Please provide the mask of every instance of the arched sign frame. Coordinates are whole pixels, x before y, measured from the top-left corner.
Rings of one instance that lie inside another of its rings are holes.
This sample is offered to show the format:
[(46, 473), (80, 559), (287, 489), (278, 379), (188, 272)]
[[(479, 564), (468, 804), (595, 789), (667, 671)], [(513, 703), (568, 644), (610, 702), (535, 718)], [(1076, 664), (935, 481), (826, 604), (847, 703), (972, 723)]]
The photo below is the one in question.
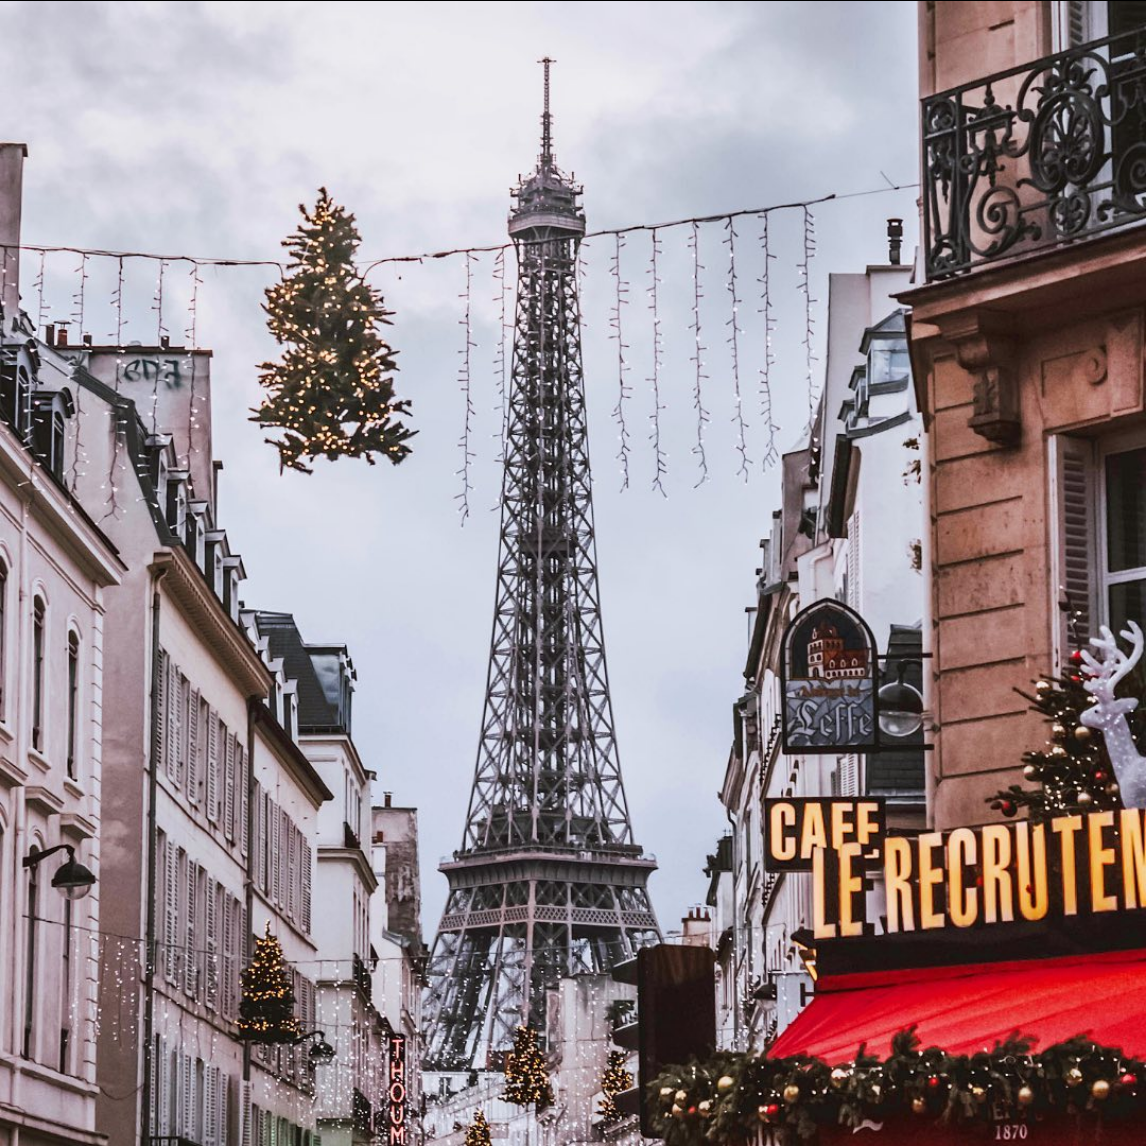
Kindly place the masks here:
[(780, 654), (782, 747), (785, 753), (820, 754), (869, 753), (881, 750), (878, 717), (879, 654), (873, 633), (865, 620), (846, 604), (827, 597), (804, 608), (789, 623), (782, 638)]

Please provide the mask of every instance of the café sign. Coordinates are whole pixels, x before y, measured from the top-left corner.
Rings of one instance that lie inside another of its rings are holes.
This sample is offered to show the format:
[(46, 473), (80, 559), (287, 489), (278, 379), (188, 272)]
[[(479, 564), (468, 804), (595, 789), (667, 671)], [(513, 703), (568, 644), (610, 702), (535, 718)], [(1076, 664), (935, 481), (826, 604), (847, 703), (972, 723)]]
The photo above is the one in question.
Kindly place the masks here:
[[(1146, 809), (1123, 809), (1060, 816), (1042, 823), (1017, 821), (908, 836), (887, 834), (880, 801), (869, 799), (765, 799), (765, 866), (772, 871), (809, 870), (813, 876), (813, 933), (816, 939), (846, 938), (875, 933), (878, 921), (884, 934), (984, 927), (996, 924), (1093, 917), (1108, 913), (1146, 909)], [(872, 871), (881, 873), (886, 902), (880, 921), (867, 919)]]
[(791, 621), (784, 634), (781, 653), (783, 747), (786, 752), (815, 753), (865, 752), (878, 748), (876, 709), (877, 650), (871, 630), (860, 616), (845, 605), (833, 600), (822, 600), (806, 608)]

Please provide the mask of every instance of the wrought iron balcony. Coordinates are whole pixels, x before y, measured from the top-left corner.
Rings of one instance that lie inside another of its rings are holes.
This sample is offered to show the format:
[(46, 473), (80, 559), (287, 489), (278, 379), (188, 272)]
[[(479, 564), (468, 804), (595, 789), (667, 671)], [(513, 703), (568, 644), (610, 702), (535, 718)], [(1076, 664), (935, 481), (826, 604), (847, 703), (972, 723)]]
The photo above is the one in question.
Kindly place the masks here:
[(359, 955), (354, 954), (352, 964), (352, 972), (355, 985), (365, 1001), (369, 1003), (372, 999), (372, 989), (373, 983), (371, 973), (365, 962)]
[(352, 1118), (355, 1130), (367, 1135), (373, 1134), (372, 1105), (365, 1095), (355, 1087), (353, 1091), (352, 1104)]
[(1100, 40), (935, 95), (922, 102), (922, 137), (925, 264), (928, 281), (943, 279), (1016, 255), (1081, 240), (1146, 218), (1146, 28), (1132, 32)]

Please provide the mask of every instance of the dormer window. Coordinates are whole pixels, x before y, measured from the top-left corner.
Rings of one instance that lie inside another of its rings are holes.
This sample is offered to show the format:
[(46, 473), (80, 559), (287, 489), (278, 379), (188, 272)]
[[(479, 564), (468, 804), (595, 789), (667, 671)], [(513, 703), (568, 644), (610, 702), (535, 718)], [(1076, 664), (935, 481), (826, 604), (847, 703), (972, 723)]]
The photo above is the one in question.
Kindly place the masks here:
[(26, 367), (13, 360), (0, 363), (0, 415), (21, 439), (25, 439), (27, 431), (31, 386), (29, 374)]
[(55, 392), (40, 392), (33, 398), (32, 433), (32, 446), (35, 454), (56, 479), (62, 481), (65, 464), (66, 439), (65, 420), (74, 413), (74, 404), (69, 391), (65, 389)]
[(186, 536), (187, 524), (187, 509), (188, 503), (187, 494), (186, 475), (181, 472), (170, 472), (168, 476), (165, 500), (161, 500), (168, 526), (176, 536), (182, 538)]
[(905, 342), (874, 344), (869, 353), (867, 377), (871, 385), (878, 385), (903, 381), (910, 377), (910, 362), (907, 347)]

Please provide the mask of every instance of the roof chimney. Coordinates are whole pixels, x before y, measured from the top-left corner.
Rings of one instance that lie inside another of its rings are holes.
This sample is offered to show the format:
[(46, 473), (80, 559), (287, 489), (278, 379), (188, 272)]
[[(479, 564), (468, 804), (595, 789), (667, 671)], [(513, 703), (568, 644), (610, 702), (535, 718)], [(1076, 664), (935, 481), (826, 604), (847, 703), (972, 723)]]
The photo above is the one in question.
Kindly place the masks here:
[(384, 807), (389, 808), (392, 806), (392, 792), (384, 792)]
[(0, 303), (3, 307), (6, 330), (10, 330), (19, 313), (19, 284), (23, 162), (27, 155), (27, 146), (22, 143), (0, 143), (0, 283), (2, 287)]
[(889, 263), (894, 266), (901, 265), (901, 249), (903, 233), (903, 221), (899, 218), (888, 218), (887, 223), (888, 253)]

